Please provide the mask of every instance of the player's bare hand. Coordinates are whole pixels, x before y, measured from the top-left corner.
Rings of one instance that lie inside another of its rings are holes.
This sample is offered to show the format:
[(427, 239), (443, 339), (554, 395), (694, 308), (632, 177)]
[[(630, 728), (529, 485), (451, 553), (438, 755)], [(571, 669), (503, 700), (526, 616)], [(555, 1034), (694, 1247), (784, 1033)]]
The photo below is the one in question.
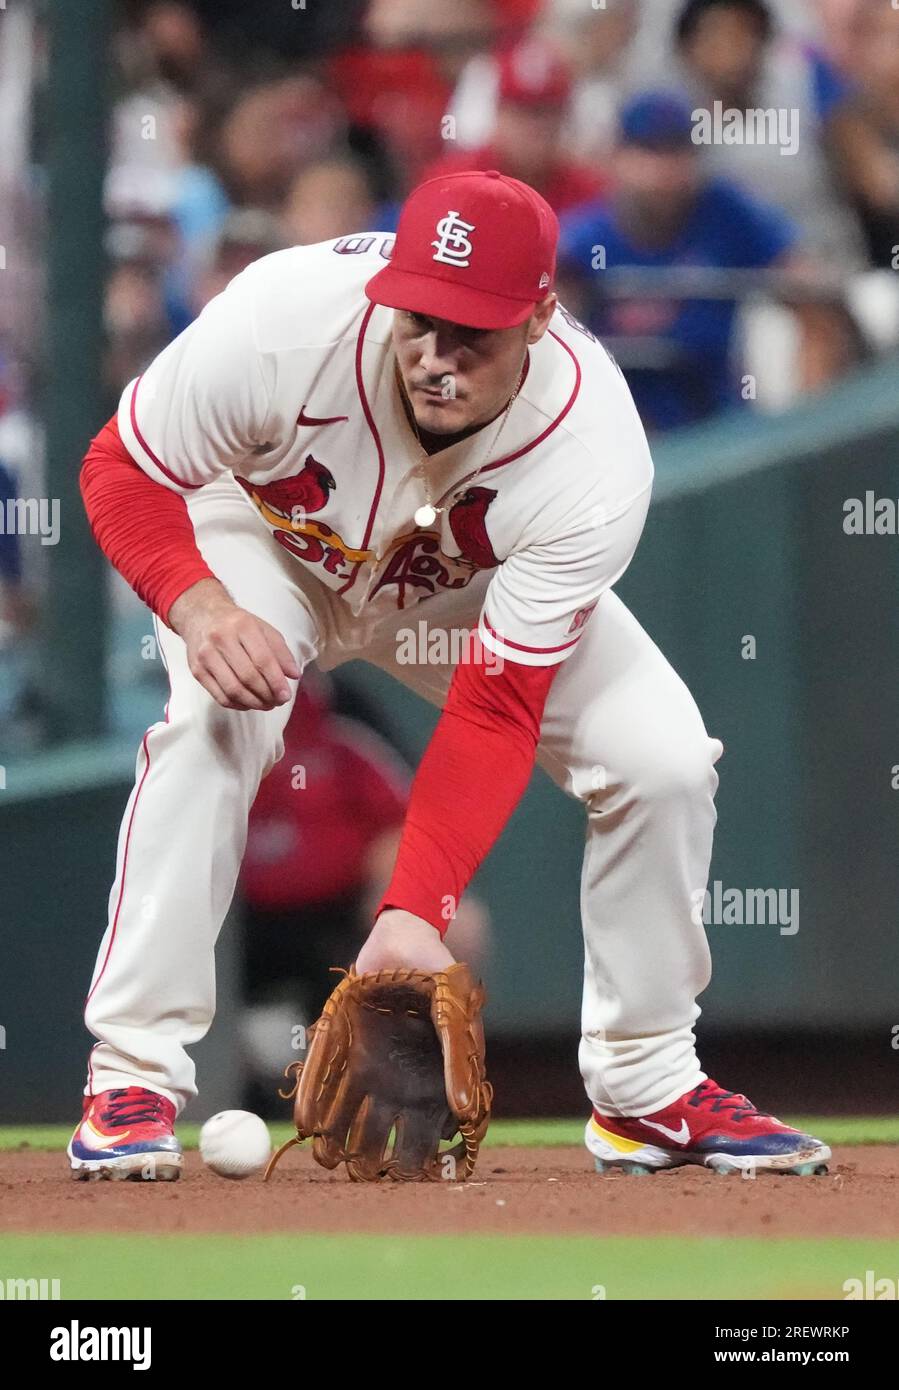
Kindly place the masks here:
[(388, 909), (379, 916), (356, 961), (356, 972), (363, 973), (390, 968), (407, 968), (442, 971), (455, 963), (455, 959), (443, 942), (437, 929), (428, 922), (405, 910)]
[(281, 633), (262, 619), (236, 605), (222, 585), (214, 580), (202, 580), (183, 593), (170, 608), (168, 623), (185, 641), (189, 667), (194, 677), (223, 708), (237, 710), (270, 710), (289, 702), (291, 695), (288, 679), (299, 679), (299, 669)]

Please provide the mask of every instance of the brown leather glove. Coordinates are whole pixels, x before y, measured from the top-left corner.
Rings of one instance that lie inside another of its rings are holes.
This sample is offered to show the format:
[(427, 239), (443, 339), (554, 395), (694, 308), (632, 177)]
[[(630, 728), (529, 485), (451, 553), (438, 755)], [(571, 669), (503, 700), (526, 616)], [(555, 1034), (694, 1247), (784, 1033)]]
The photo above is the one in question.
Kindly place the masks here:
[[(488, 1123), (493, 1090), (485, 1076), (485, 1049), (481, 1009), (486, 995), (465, 964), (454, 964), (442, 973), (400, 968), (357, 975), (353, 967), (332, 993), (313, 1029), (307, 1060), (286, 1069), (296, 1074), (294, 1113), (297, 1135), (275, 1153), (266, 1173), (267, 1179), (282, 1153), (292, 1145), (312, 1137), (314, 1158), (329, 1170), (344, 1162), (351, 1180), (372, 1181), (387, 1176), (397, 1180), (463, 1179), (471, 1175)], [(458, 1132), (462, 1140), (451, 1149), (439, 1154), (440, 1141), (452, 1139)], [(395, 1140), (388, 1154), (391, 1132)]]

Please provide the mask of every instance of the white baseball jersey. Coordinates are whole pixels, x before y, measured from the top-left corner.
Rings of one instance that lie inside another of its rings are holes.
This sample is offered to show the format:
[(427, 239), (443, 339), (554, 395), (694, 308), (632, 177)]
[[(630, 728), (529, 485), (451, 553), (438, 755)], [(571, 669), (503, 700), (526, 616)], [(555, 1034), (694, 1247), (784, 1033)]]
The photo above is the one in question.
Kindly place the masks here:
[[(391, 334), (393, 310), (369, 302), (363, 285), (391, 256), (392, 235), (365, 233), (267, 255), (238, 275), (123, 393), (118, 416), (120, 434), (133, 459), (157, 482), (184, 495), (230, 473), (276, 542), (358, 615), (396, 614), (446, 589), (463, 589), (481, 569), (492, 569), (478, 627), (484, 646), (502, 658), (532, 665), (557, 663), (570, 655), (596, 602), (626, 569), (641, 535), (650, 495), (653, 468), (643, 429), (621, 373), (598, 340), (559, 306), (541, 340), (529, 348), (525, 379), (508, 415), (427, 459), (406, 418), (396, 380)], [(443, 510), (426, 529), (416, 525), (413, 514), (426, 502), (425, 469), (431, 498)]]

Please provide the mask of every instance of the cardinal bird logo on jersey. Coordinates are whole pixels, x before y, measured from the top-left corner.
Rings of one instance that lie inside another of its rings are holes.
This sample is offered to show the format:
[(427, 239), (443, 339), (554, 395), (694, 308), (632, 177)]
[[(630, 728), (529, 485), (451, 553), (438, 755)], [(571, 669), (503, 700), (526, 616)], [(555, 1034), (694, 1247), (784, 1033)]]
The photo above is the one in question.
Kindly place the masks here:
[(251, 483), (237, 475), (237, 480), (258, 507), (261, 503), (275, 518), (275, 524), (295, 521), (305, 515), (321, 510), (327, 503), (330, 494), (336, 487), (335, 479), (327, 467), (309, 454), (301, 471), (293, 476), (261, 485)]
[(332, 573), (343, 573), (342, 567), (346, 562), (359, 563), (369, 558), (370, 551), (351, 548), (328, 524), (309, 515), (325, 507), (337, 484), (330, 470), (312, 455), (308, 454), (300, 473), (265, 484), (255, 484), (235, 474), (236, 479), (266, 522), (272, 527), (275, 539), (294, 555), (311, 563), (322, 563)]
[(370, 597), (370, 602), (384, 589), (393, 588), (398, 609), (406, 608), (407, 591), (411, 590), (417, 602), (443, 589), (461, 589), (470, 583), (476, 570), (495, 568), (499, 563), (486, 529), (485, 520), (486, 512), (497, 493), (491, 489), (476, 486), (467, 489), (447, 513), (448, 526), (460, 553), (452, 556), (442, 549), (440, 535), (435, 531), (415, 531), (396, 539)]
[(466, 490), (462, 497), (453, 505), (448, 514), (448, 521), (451, 532), (463, 558), (480, 569), (495, 568), (499, 563), (486, 529), (486, 512), (497, 494), (495, 490), (480, 486), (476, 486)]

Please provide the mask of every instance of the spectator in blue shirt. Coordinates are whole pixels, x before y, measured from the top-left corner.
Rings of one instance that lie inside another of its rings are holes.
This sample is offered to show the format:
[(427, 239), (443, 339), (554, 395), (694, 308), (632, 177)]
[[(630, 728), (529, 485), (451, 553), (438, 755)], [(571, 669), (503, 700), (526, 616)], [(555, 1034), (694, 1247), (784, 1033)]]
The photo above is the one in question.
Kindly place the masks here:
[[(693, 133), (692, 112), (678, 97), (663, 92), (637, 95), (621, 112), (619, 144), (613, 160), (614, 191), (610, 199), (586, 205), (562, 220), (561, 257), (563, 298), (607, 342), (625, 372), (646, 427), (655, 431), (699, 421), (741, 401), (738, 371), (732, 352), (738, 292), (730, 293), (719, 275), (711, 298), (688, 297), (671, 278), (671, 292), (666, 294), (664, 275), (641, 298), (639, 290), (623, 298), (607, 293), (613, 283), (609, 270), (720, 272), (773, 268), (798, 269), (796, 228), (783, 214), (760, 203), (729, 181), (707, 176)], [(806, 324), (816, 337), (824, 326), (818, 305)], [(808, 308), (797, 305), (801, 321)], [(812, 356), (823, 352), (819, 341)]]

